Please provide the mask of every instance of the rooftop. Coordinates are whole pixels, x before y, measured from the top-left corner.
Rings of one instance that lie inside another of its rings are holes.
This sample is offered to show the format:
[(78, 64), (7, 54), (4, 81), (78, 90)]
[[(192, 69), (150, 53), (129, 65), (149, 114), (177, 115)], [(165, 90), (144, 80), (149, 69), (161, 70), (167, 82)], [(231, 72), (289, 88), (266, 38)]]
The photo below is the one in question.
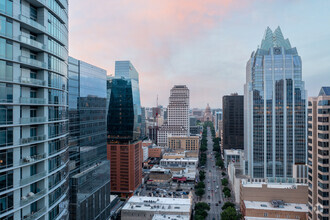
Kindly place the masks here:
[(248, 180), (244, 179), (242, 181), (242, 186), (245, 187), (258, 188), (262, 188), (264, 184), (267, 188), (290, 189), (297, 189), (298, 186), (306, 186), (306, 184), (298, 183), (276, 183), (258, 182), (249, 182)]
[(249, 201), (248, 201), (244, 200), (244, 204), (247, 210), (248, 209), (252, 209), (269, 210), (285, 211), (302, 212), (308, 212), (308, 208), (306, 204), (288, 203), (284, 203), (284, 206), (276, 207), (271, 203), (269, 202)]
[(159, 214), (155, 214), (152, 219), (153, 220), (187, 220), (191, 219), (189, 217), (189, 215), (173, 215)]
[(324, 95), (328, 95), (326, 96), (330, 95), (330, 87), (322, 87), (320, 91), (319, 96)]
[(226, 155), (239, 155), (243, 152), (241, 150), (229, 149), (225, 149), (224, 152)]
[(172, 162), (177, 161), (175, 162), (180, 161), (185, 161), (190, 162), (188, 161), (194, 162), (198, 162), (198, 158), (177, 158), (173, 159), (161, 159), (161, 161), (168, 161), (166, 162), (174, 161)]
[(181, 213), (183, 212), (190, 213), (191, 209), (191, 201), (189, 198), (185, 199), (181, 198), (176, 198), (156, 197), (136, 196), (132, 196), (124, 206), (122, 209), (124, 211), (130, 211), (128, 210), (137, 211), (142, 211), (163, 212), (165, 213), (170, 212), (176, 212)]

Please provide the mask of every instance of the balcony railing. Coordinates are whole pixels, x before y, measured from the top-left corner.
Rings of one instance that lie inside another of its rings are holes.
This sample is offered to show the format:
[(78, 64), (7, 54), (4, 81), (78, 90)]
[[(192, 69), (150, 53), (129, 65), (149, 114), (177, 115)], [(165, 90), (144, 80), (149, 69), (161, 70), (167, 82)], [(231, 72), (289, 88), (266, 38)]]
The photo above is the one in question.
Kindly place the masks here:
[(19, 59), (21, 60), (19, 61), (28, 65), (34, 66), (42, 68), (46, 68), (46, 64), (43, 62), (33, 59), (29, 58), (30, 57), (20, 56)]
[(44, 214), (45, 214), (46, 210), (47, 210), (45, 206), (44, 208), (42, 208), (36, 212), (34, 213), (32, 213), (28, 215), (23, 216), (23, 220), (32, 220), (36, 219)]
[(21, 206), (23, 206), (29, 203), (38, 199), (44, 195), (45, 195), (47, 191), (48, 190), (44, 189), (39, 192), (35, 194), (32, 192), (28, 193), (27, 195), (22, 197), (20, 203)]
[(29, 84), (38, 85), (44, 86), (45, 84), (45, 80), (36, 79), (27, 77), (20, 77), (20, 82), (23, 83)]
[(29, 137), (25, 138), (21, 138), (20, 141), (21, 144), (26, 144), (35, 142), (42, 141), (46, 139), (46, 135), (41, 135), (39, 136)]
[(19, 14), (19, 20), (20, 20), (25, 23), (31, 26), (44, 32), (45, 32), (46, 28), (41, 24), (21, 14), (20, 16)]
[(26, 124), (35, 123), (39, 123), (46, 122), (46, 117), (31, 117), (29, 118), (21, 118), (20, 120), (21, 124)]
[(41, 49), (44, 49), (45, 48), (44, 44), (34, 40), (22, 35), (21, 36), (20, 34), (19, 39), (22, 43), (27, 44), (34, 47)]
[(20, 180), (20, 184), (21, 186), (24, 185), (28, 184), (42, 178), (46, 176), (47, 172), (46, 171), (42, 171), (44, 172), (41, 172), (32, 176), (27, 177)]
[(44, 153), (42, 154), (40, 154), (32, 156), (27, 156), (25, 157), (20, 160), (20, 164), (25, 164), (29, 163), (36, 162), (45, 158), (46, 156), (46, 154)]
[(40, 98), (35, 98), (25, 97), (21, 97), (20, 99), (20, 103), (23, 104), (46, 104), (46, 99)]

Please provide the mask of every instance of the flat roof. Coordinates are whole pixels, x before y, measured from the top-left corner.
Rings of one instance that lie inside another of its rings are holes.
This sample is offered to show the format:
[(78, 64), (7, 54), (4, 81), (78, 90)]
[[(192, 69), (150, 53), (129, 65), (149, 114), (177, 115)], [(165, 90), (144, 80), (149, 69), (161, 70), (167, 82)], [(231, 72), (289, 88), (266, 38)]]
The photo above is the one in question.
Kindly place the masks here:
[(240, 155), (241, 154), (241, 150), (231, 149), (225, 149), (224, 152), (224, 154), (229, 155)]
[[(260, 217), (255, 217), (245, 216), (244, 219), (247, 220), (278, 220), (278, 218), (274, 218)], [(298, 220), (296, 219), (285, 219), (281, 218), (281, 220)]]
[(244, 204), (246, 208), (246, 209), (250, 209), (269, 210), (285, 211), (302, 212), (308, 212), (308, 208), (306, 204), (290, 203), (284, 203), (284, 206), (282, 207), (275, 207), (269, 202), (250, 201), (248, 201), (244, 200)]
[(132, 196), (124, 206), (121, 210), (128, 211), (141, 211), (162, 212), (166, 213), (169, 212), (176, 212), (181, 213), (183, 212), (190, 213), (191, 209), (191, 200), (188, 198), (176, 198), (158, 197), (136, 196)]
[(168, 159), (162, 159), (159, 161), (190, 161), (197, 162), (198, 160), (198, 158), (193, 158), (195, 157), (191, 158), (182, 158)]
[(173, 215), (159, 214), (155, 214), (152, 219), (153, 220), (189, 220), (190, 218), (190, 216), (188, 215)]
[(263, 185), (266, 185), (268, 189), (269, 188), (287, 189), (295, 189), (299, 186), (307, 186), (307, 184), (299, 183), (278, 183), (260, 182), (250, 182), (245, 179), (243, 179), (242, 182), (242, 186), (245, 187), (258, 188), (262, 188)]

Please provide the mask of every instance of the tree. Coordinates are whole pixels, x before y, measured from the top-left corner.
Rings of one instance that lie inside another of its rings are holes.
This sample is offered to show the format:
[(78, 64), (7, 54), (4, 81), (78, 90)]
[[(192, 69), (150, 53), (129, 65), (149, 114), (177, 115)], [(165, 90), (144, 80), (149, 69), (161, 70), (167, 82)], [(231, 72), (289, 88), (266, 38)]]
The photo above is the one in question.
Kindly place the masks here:
[(225, 178), (221, 180), (223, 186), (227, 186), (228, 184), (228, 179)]
[(222, 170), (224, 168), (224, 164), (223, 160), (219, 159), (216, 161), (216, 165), (219, 166)]
[(193, 219), (198, 220), (204, 220), (206, 219), (202, 216), (200, 215), (196, 215), (195, 213), (195, 218)]
[(227, 174), (224, 172), (222, 172), (222, 175), (225, 176)]
[(206, 218), (208, 214), (207, 211), (206, 211), (202, 209), (197, 209), (199, 210), (195, 210), (195, 215), (197, 216), (201, 216), (205, 219)]
[(196, 187), (196, 188), (200, 188), (204, 189), (205, 187), (205, 183), (201, 181), (200, 183), (199, 181)]
[(196, 202), (195, 209), (195, 210), (200, 209), (204, 210), (208, 210), (209, 212), (210, 208), (210, 207), (207, 203), (203, 202), (198, 202), (197, 204)]
[(205, 179), (205, 171), (201, 170), (199, 173), (199, 175), (200, 181), (204, 181)]
[(225, 202), (223, 206), (222, 205), (222, 210), (224, 210), (228, 208), (229, 207), (233, 207), (234, 209), (235, 205), (235, 204), (231, 202)]
[(242, 217), (236, 212), (235, 208), (231, 207), (228, 207), (228, 208), (224, 210), (221, 214), (221, 219), (224, 220), (238, 220)]
[(231, 191), (228, 187), (224, 187), (223, 192), (226, 198), (227, 197), (231, 197)]
[(197, 188), (195, 192), (196, 195), (200, 197), (202, 197), (205, 193), (205, 192), (204, 188)]

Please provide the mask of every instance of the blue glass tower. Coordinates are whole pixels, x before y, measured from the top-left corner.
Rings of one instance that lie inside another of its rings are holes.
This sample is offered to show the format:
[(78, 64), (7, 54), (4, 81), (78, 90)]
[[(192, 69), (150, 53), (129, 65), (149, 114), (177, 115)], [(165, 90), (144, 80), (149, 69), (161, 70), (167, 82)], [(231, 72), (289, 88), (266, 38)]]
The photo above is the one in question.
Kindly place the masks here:
[(291, 47), (289, 40), (284, 38), (279, 27), (274, 32), (269, 28), (267, 28), (260, 47), (256, 51), (252, 53), (246, 67), (246, 76), (244, 110), (245, 155), (247, 162), (246, 173), (253, 178), (265, 178), (276, 181), (290, 181), (293, 175), (292, 169), (294, 164), (305, 164), (306, 158), (306, 93), (302, 79), (302, 64), (301, 59), (295, 47)]
[(115, 77), (108, 81), (108, 89), (112, 92), (108, 92), (110, 101), (109, 100), (108, 119), (108, 141), (132, 141), (140, 139), (141, 133), (141, 108), (140, 99), (139, 84), (138, 73), (133, 66), (130, 61), (116, 61), (115, 68)]

